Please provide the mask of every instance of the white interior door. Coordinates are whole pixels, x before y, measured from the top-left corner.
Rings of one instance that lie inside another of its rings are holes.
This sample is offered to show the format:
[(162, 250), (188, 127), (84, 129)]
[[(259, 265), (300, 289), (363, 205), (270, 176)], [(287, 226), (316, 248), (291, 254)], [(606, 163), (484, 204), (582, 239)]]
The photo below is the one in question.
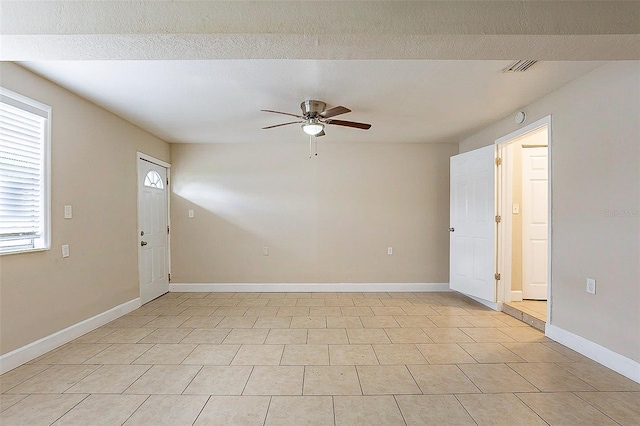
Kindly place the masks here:
[(522, 202), (523, 260), (523, 299), (547, 300), (547, 292), (548, 208), (548, 147), (522, 147)]
[(139, 259), (139, 277), (141, 302), (146, 303), (169, 291), (168, 262), (168, 233), (167, 172), (166, 168), (142, 159), (138, 159), (138, 237)]
[(495, 214), (495, 147), (493, 145), (451, 157), (450, 165), (450, 289), (496, 303), (495, 261), (496, 257), (495, 242), (496, 233)]

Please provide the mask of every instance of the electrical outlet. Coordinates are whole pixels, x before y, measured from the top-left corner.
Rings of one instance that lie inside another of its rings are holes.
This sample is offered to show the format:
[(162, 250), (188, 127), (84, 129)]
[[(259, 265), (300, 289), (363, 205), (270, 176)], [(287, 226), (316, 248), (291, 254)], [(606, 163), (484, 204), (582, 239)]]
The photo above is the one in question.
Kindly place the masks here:
[(189, 211), (188, 209), (188, 217), (190, 218), (194, 218), (194, 210), (190, 209)]
[(393, 247), (388, 247), (387, 252), (388, 255), (392, 255), (393, 253)]
[(70, 205), (65, 205), (64, 208), (64, 218), (67, 219), (71, 219), (73, 215), (72, 212), (72, 206)]
[(269, 256), (269, 247), (263, 247), (262, 252), (263, 256)]
[(586, 281), (586, 292), (592, 294), (596, 295), (596, 280), (591, 278), (587, 278)]
[(62, 257), (65, 258), (69, 257), (70, 256), (69, 245), (67, 244), (63, 245), (62, 246)]

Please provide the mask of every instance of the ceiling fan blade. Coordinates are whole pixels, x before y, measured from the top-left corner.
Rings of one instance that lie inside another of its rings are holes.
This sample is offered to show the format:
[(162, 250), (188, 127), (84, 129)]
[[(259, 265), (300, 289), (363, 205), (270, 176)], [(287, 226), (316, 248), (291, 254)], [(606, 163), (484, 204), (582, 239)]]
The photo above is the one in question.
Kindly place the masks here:
[(371, 124), (362, 123), (349, 121), (339, 120), (328, 120), (327, 119), (326, 124), (343, 126), (348, 127), (356, 128), (360, 129), (367, 130), (371, 128)]
[(314, 136), (316, 137), (320, 137), (325, 135), (326, 134), (323, 129), (321, 132)]
[(332, 108), (321, 113), (319, 115), (325, 118), (328, 118), (343, 114), (350, 112), (351, 112), (351, 110), (345, 107), (341, 106), (337, 106), (337, 107)]
[(271, 110), (260, 110), (263, 112), (275, 113), (280, 114), (291, 116), (299, 118), (304, 118), (304, 116), (302, 116), (290, 113), (277, 111)]
[(264, 129), (268, 129), (283, 126), (293, 124), (298, 124), (302, 122), (300, 121), (296, 121), (294, 122), (290, 122), (274, 125), (261, 128)]

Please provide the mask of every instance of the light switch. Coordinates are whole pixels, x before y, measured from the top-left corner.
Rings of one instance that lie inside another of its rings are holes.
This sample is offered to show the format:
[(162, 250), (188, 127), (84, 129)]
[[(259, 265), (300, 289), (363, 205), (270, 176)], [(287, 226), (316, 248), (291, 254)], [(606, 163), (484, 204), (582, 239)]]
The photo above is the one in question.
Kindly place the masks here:
[(67, 219), (71, 219), (72, 217), (72, 206), (70, 205), (65, 205), (64, 208), (64, 218)]
[(269, 256), (269, 247), (263, 247), (262, 252), (264, 257), (265, 256)]
[(514, 203), (512, 206), (512, 213), (515, 214), (519, 214), (520, 212), (520, 207), (518, 203)]
[(63, 245), (62, 246), (62, 257), (65, 258), (69, 257), (70, 256), (69, 245), (67, 244)]
[(194, 211), (195, 210), (191, 209), (189, 210), (188, 211), (188, 217), (190, 218), (194, 218)]
[(387, 252), (388, 255), (392, 255), (393, 253), (393, 247), (388, 247)]

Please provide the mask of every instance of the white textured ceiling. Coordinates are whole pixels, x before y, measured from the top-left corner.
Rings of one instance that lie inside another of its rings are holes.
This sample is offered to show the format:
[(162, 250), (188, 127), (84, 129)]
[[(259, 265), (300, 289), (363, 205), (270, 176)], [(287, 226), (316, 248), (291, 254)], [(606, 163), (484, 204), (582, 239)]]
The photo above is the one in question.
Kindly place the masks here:
[(22, 61), (30, 60), (247, 59), (473, 59), (609, 60), (640, 58), (640, 1), (487, 0), (355, 1), (270, 1), (55, 1), (29, 1), (0, 1), (0, 59)]
[[(259, 112), (262, 108), (298, 113), (300, 101), (313, 98), (327, 102), (328, 106), (344, 105), (354, 111), (339, 118), (372, 123), (370, 132), (331, 126), (323, 140), (377, 142), (454, 142), (495, 120), (500, 119), (600, 65), (605, 60), (640, 59), (640, 3), (632, 1), (537, 1), (533, 0), (311, 1), (53, 1), (0, 1), (0, 60), (20, 61), (22, 65), (66, 87), (170, 142), (226, 143), (299, 140), (305, 136), (296, 125), (261, 131), (262, 126), (288, 121), (286, 117)], [(542, 60), (524, 74), (501, 74), (501, 69), (517, 59)]]
[(262, 108), (300, 114), (299, 103), (306, 99), (323, 100), (330, 106), (344, 105), (354, 111), (336, 118), (371, 123), (373, 127), (367, 131), (328, 125), (323, 141), (358, 142), (412, 142), (445, 143), (457, 142), (469, 134), (511, 113), (597, 67), (602, 62), (539, 62), (526, 72), (506, 74), (500, 71), (512, 61), (425, 61), (247, 60), (212, 60), (208, 61), (56, 61), (26, 62), (21, 65), (73, 91), (167, 141), (181, 143), (232, 143), (306, 141), (306, 136), (297, 124), (261, 131), (264, 126), (292, 121), (291, 117), (260, 112)]

